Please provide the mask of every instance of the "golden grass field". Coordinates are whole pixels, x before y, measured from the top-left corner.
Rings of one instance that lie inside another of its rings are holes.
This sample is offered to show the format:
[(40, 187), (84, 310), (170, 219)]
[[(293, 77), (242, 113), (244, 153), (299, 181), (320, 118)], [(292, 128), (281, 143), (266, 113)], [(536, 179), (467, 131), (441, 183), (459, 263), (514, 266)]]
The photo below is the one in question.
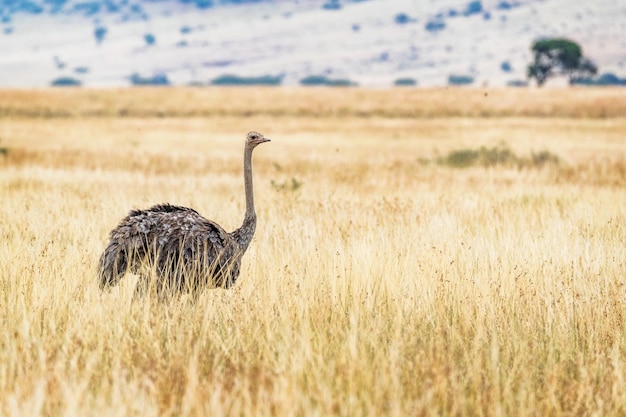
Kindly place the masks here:
[[(70, 90), (0, 91), (0, 416), (623, 416), (626, 412), (626, 89), (434, 89), (430, 90), (149, 88), (118, 90)], [(96, 264), (110, 231), (129, 210), (163, 202), (191, 206), (230, 231), (239, 226), (245, 212), (241, 163), (244, 135), (255, 129), (273, 139), (255, 150), (254, 171), (258, 226), (235, 289), (203, 291), (196, 303), (184, 296), (163, 304), (150, 299), (132, 301), (134, 275), (108, 293), (98, 291)], [(448, 158), (456, 151), (470, 151), (485, 156), (492, 149), (507, 149), (498, 158), (460, 169)], [(535, 158), (542, 152), (550, 157), (545, 161)]]

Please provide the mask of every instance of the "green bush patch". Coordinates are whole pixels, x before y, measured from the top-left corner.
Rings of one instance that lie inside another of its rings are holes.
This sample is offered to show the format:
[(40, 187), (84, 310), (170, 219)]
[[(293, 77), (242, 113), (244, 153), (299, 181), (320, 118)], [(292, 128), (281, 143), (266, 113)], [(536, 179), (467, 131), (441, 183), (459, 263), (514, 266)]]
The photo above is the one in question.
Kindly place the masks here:
[(500, 166), (507, 166), (521, 168), (540, 168), (549, 164), (559, 164), (559, 157), (548, 151), (534, 152), (527, 156), (519, 156), (507, 147), (502, 145), (491, 147), (481, 147), (477, 149), (466, 149), (454, 150), (450, 152), (444, 157), (438, 158), (437, 164), (457, 168), (465, 168), (475, 166), (487, 167)]

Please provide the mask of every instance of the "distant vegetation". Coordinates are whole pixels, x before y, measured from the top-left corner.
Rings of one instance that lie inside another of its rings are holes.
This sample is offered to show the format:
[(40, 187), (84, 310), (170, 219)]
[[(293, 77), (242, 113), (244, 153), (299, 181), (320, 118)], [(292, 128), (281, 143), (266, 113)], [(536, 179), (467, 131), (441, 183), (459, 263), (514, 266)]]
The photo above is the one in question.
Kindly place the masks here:
[(51, 86), (58, 87), (72, 87), (81, 86), (82, 84), (83, 83), (79, 80), (71, 77), (61, 77), (57, 78), (51, 82)]
[(417, 85), (417, 81), (415, 79), (411, 78), (399, 78), (394, 81), (394, 85), (397, 86), (415, 86)]
[(466, 8), (463, 13), (464, 16), (470, 16), (475, 14), (479, 14), (483, 12), (483, 8), (482, 3), (481, 1), (471, 1), (471, 2), (467, 4)]
[(67, 1), (68, 0), (46, 0), (45, 3), (52, 5), (52, 7), (51, 12), (56, 13), (54, 12), (58, 12)]
[(437, 32), (442, 30), (446, 28), (446, 24), (443, 20), (439, 19), (435, 19), (428, 21), (425, 26), (425, 29), (430, 32)]
[(248, 86), (257, 85), (276, 86), (281, 85), (284, 76), (282, 75), (275, 76), (267, 75), (255, 77), (246, 77), (228, 74), (225, 74), (214, 79), (210, 82), (212, 85), (223, 86)]
[(606, 73), (596, 78), (584, 78), (574, 79), (572, 82), (573, 85), (598, 86), (626, 86), (626, 78), (621, 78), (611, 73)]
[(191, 2), (196, 5), (197, 8), (201, 9), (205, 9), (213, 7), (213, 5), (214, 5), (212, 0), (196, 0)]
[(521, 157), (517, 155), (505, 145), (499, 145), (490, 148), (486, 147), (481, 147), (477, 149), (464, 149), (452, 151), (446, 156), (437, 160), (438, 164), (458, 168), (465, 168), (475, 166), (483, 167), (504, 166), (523, 168), (540, 168), (546, 165), (559, 163), (559, 157), (550, 152), (544, 151)]
[(339, 0), (327, 0), (322, 6), (323, 9), (330, 10), (338, 10), (342, 8), (341, 4), (340, 4)]
[(322, 75), (311, 75), (300, 80), (300, 84), (304, 86), (330, 86), (337, 87), (356, 86), (357, 84), (353, 82), (348, 79), (332, 79)]
[[(8, 25), (14, 20), (14, 13), (29, 13), (72, 14), (86, 16), (94, 23), (92, 35), (97, 44), (102, 44), (110, 34), (105, 22), (149, 19), (143, 1), (113, 0), (80, 0), (74, 3), (67, 0), (6, 0), (4, 6), (0, 5), (0, 24), (6, 24), (0, 30), (7, 34), (12, 33), (13, 27)], [(596, 64), (584, 56), (580, 44), (565, 38), (537, 39), (532, 45), (533, 61), (529, 64), (525, 75), (528, 80), (535, 80), (540, 87), (551, 78), (559, 76), (567, 77), (570, 84), (584, 86), (626, 86), (626, 79), (612, 73), (606, 73), (599, 76)], [(454, 5), (442, 8), (423, 18), (419, 14), (420, 22), (419, 29), (435, 34), (444, 30), (455, 21), (473, 19), (474, 24), (480, 24), (480, 19), (490, 19), (492, 15), (505, 20), (509, 10), (523, 6), (520, 0), (503, 0), (483, 3), (479, 0), (465, 0)], [(226, 74), (208, 82), (213, 85), (268, 85), (277, 86), (283, 84), (283, 76), (244, 77)], [(493, 61), (492, 70), (509, 74), (507, 86), (524, 87), (529, 83), (515, 78), (522, 78), (523, 65), (508, 60), (509, 56)], [(333, 73), (329, 71), (321, 75), (311, 75), (300, 79), (299, 84), (305, 86), (353, 86), (357, 84), (348, 78), (329, 78)], [(180, 32), (179, 40), (172, 41), (177, 48), (200, 45), (199, 40), (190, 40), (188, 34), (205, 29), (203, 25), (195, 25), (184, 22), (172, 29)], [(205, 9), (228, 4), (272, 3), (268, 0), (181, 0), (181, 2), (200, 9)], [(392, 19), (396, 25), (408, 25), (418, 21), (415, 11), (407, 10), (402, 12), (397, 10), (387, 15), (387, 24)], [(145, 77), (133, 73), (131, 80), (132, 85), (169, 85), (171, 81), (164, 75)], [(328, 10), (339, 10), (362, 0), (324, 0), (316, 6)], [(462, 74), (453, 74), (448, 77), (447, 84), (454, 86), (470, 85), (475, 83), (474, 76)], [(83, 74), (89, 70), (85, 67), (73, 67), (77, 64), (54, 57), (57, 70), (74, 69), (74, 75)], [(148, 46), (156, 45), (161, 32), (141, 33), (135, 34), (135, 40)], [(393, 62), (398, 58), (386, 50), (371, 57), (374, 62)], [(414, 86), (418, 83), (408, 77), (393, 81), (393, 86)], [(346, 29), (356, 32), (362, 31), (365, 23), (346, 21)], [(224, 67), (231, 64), (233, 60), (225, 59), (221, 61), (202, 63), (206, 67), (213, 66)], [(417, 53), (417, 47), (412, 45), (410, 59), (426, 59)], [(104, 13), (117, 15), (114, 20), (100, 20)], [(71, 80), (62, 78), (53, 81), (62, 84)], [(427, 65), (440, 65), (428, 58)], [(445, 47), (450, 51), (455, 47), (451, 44)], [(52, 78), (64, 72), (58, 71)], [(166, 14), (175, 13), (167, 9)]]
[(41, 14), (44, 10), (40, 5), (30, 0), (23, 0), (21, 1), (14, 1), (16, 2), (8, 1), (1, 4), (4, 6), (11, 6), (11, 11), (18, 11), (31, 14)]
[(509, 10), (519, 6), (519, 2), (517, 1), (500, 1), (497, 6), (498, 9), (503, 10)]
[(588, 78), (596, 74), (598, 69), (596, 65), (582, 54), (582, 48), (576, 42), (566, 39), (554, 38), (556, 39), (544, 39), (533, 42), (531, 49), (534, 54), (534, 60), (528, 67), (528, 75), (529, 79), (535, 78), (540, 87), (546, 82), (548, 78), (558, 76), (567, 76), (571, 85), (578, 80)]
[(524, 80), (511, 80), (507, 82), (506, 85), (510, 87), (526, 87), (528, 86), (528, 82)]
[(0, 155), (5, 156), (7, 156), (9, 153), (9, 148), (2, 146), (0, 146)]
[(303, 184), (301, 181), (294, 177), (292, 177), (291, 180), (287, 180), (280, 182), (273, 180), (270, 181), (272, 188), (277, 191), (283, 191), (294, 192), (301, 188)]
[[(486, 9), (481, 1), (475, 0), (467, 3), (464, 8), (456, 9), (452, 8), (445, 12), (439, 13), (429, 19), (424, 28), (429, 32), (437, 32), (446, 28), (446, 18), (451, 18), (479, 16), (482, 15), (483, 20), (490, 20), (492, 17), (492, 12)], [(497, 4), (496, 9), (502, 11), (509, 10), (520, 5), (517, 1), (502, 1)]]
[(469, 85), (473, 83), (475, 79), (471, 76), (463, 75), (450, 75), (448, 78), (448, 84), (451, 85), (461, 86), (462, 85)]
[(102, 43), (106, 35), (107, 31), (108, 30), (104, 27), (100, 26), (94, 29), (94, 36), (98, 44)]
[(82, 14), (86, 16), (92, 16), (98, 13), (101, 9), (101, 3), (94, 1), (84, 1), (86, 2), (81, 2), (73, 4), (72, 10), (77, 13)]
[(416, 19), (411, 17), (405, 13), (399, 13), (394, 17), (394, 21), (396, 24), (400, 24), (400, 25), (409, 23), (416, 22)]
[(135, 73), (130, 76), (130, 81), (132, 85), (137, 86), (146, 86), (150, 85), (157, 86), (167, 86), (171, 84), (166, 74), (156, 74), (150, 77), (144, 77), (136, 73)]
[(144, 39), (147, 45), (150, 46), (154, 45), (156, 41), (156, 37), (152, 34), (150, 33), (144, 35)]

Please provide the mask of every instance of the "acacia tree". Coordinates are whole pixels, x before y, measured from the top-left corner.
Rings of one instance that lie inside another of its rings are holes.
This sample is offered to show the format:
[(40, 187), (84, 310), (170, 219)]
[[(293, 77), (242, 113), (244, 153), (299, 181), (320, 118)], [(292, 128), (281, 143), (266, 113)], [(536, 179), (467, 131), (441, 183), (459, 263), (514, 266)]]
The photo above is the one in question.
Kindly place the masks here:
[(577, 43), (567, 39), (544, 39), (535, 41), (531, 48), (534, 54), (534, 62), (529, 65), (528, 70), (528, 78), (536, 78), (538, 85), (542, 86), (549, 77), (560, 75), (567, 75), (571, 84), (578, 79), (592, 76), (597, 73), (597, 66), (590, 60), (582, 55), (582, 49)]

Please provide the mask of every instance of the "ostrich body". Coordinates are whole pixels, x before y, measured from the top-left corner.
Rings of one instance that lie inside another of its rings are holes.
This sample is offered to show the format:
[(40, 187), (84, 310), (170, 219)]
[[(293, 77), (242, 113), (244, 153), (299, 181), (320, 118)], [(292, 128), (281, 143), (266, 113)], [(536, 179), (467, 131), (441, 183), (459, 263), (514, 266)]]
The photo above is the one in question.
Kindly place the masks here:
[[(227, 232), (216, 223), (205, 218), (194, 209), (166, 204), (156, 205), (146, 210), (133, 210), (110, 233), (110, 240), (100, 259), (99, 266), (99, 286), (103, 289), (116, 285), (127, 271), (140, 274), (137, 292), (142, 292), (150, 282), (149, 275), (155, 275), (156, 292), (162, 293), (167, 290), (194, 292), (206, 286), (229, 288), (236, 282), (240, 271), (241, 259), (251, 241), (255, 231), (257, 219), (254, 207), (252, 173), (252, 152), (256, 146), (269, 140), (259, 133), (251, 132), (247, 135), (244, 151), (244, 179), (246, 202), (245, 216), (242, 226), (231, 233)], [(146, 274), (145, 269), (151, 269), (151, 274)]]

